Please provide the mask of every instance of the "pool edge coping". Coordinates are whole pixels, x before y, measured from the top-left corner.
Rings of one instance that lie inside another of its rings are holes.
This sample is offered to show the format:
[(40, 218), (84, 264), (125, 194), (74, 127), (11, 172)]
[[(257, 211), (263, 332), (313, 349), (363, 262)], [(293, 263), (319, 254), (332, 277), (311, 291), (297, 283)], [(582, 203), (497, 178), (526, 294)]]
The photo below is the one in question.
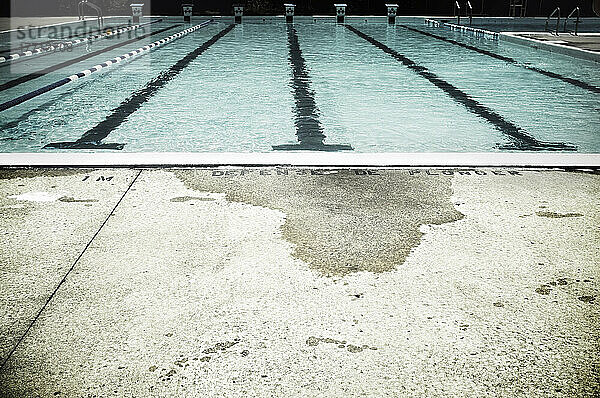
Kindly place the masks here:
[(117, 153), (0, 153), (0, 167), (124, 167), (160, 167), (183, 166), (208, 167), (231, 166), (307, 166), (330, 167), (526, 167), (549, 168), (600, 168), (600, 154), (532, 153), (380, 153), (328, 153), (298, 152), (258, 153), (195, 153), (179, 152)]
[[(514, 44), (526, 46), (533, 49), (547, 51), (553, 53), (570, 56), (574, 58), (580, 59), (593, 62), (600, 63), (600, 52), (595, 52), (571, 46), (539, 40), (533, 38), (521, 36), (525, 34), (530, 34), (543, 33), (545, 32), (499, 32), (499, 37), (500, 39)], [(580, 36), (585, 35), (582, 32)]]

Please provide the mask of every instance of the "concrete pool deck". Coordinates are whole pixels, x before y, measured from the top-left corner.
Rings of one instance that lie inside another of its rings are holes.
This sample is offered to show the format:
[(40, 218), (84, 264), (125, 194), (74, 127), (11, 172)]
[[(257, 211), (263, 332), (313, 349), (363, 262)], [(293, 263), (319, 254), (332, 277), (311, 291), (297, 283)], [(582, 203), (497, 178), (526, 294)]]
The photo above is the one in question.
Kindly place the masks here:
[(600, 52), (600, 33), (582, 33), (577, 36), (565, 33), (562, 33), (558, 35), (554, 35), (544, 32), (542, 33), (521, 33), (520, 36), (541, 41), (545, 41), (554, 44), (560, 44), (570, 46), (589, 51)]
[(217, 168), (0, 169), (0, 219), (3, 243), (0, 247), (0, 397), (90, 396), (215, 396), (345, 397), (350, 396), (524, 396), (594, 397), (600, 393), (600, 285), (600, 175), (595, 171), (506, 168), (384, 168), (223, 167)]
[(600, 33), (581, 33), (575, 36), (568, 33), (560, 33), (559, 35), (543, 32), (502, 32), (500, 36), (503, 39), (517, 44), (526, 45), (536, 49), (539, 49), (571, 56), (578, 58), (596, 62), (600, 62)]

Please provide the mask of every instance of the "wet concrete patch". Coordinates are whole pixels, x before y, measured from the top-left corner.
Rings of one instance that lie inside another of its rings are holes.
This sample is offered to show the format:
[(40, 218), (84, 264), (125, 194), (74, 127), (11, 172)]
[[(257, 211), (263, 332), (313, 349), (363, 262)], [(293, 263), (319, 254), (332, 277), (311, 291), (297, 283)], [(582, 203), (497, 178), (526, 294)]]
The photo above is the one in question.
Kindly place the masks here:
[(166, 373), (161, 375), (159, 378), (160, 381), (165, 382), (170, 381), (175, 375), (177, 373), (175, 369), (171, 369)]
[(595, 302), (596, 298), (596, 296), (582, 296), (578, 297), (578, 299), (583, 302), (592, 304)]
[(549, 295), (552, 290), (550, 286), (551, 285), (541, 285), (541, 286), (535, 289), (535, 292), (541, 295)]
[(546, 211), (537, 211), (536, 214), (537, 216), (549, 218), (565, 218), (578, 217), (582, 217), (583, 215), (584, 214), (576, 213), (561, 213)]
[(308, 346), (316, 347), (321, 343), (337, 345), (337, 348), (344, 349), (351, 353), (357, 353), (361, 352), (365, 350), (377, 350), (377, 347), (371, 347), (367, 345), (358, 345), (348, 344), (347, 341), (343, 340), (342, 341), (330, 338), (325, 338), (319, 337), (311, 336), (305, 341)]
[[(215, 353), (218, 356), (241, 342), (240, 338), (237, 338), (232, 341), (228, 341), (218, 342), (211, 346), (202, 350), (200, 355), (196, 354), (186, 355), (182, 354), (160, 367), (156, 365), (152, 365), (148, 367), (148, 372), (155, 373), (158, 369), (157, 376), (159, 381), (164, 382), (168, 382), (178, 375), (184, 380), (190, 373), (186, 373), (189, 366), (193, 375), (195, 367), (194, 364), (206, 363), (210, 362)], [(248, 349), (241, 352), (241, 356), (247, 356), (249, 353)], [(172, 337), (174, 333), (166, 333), (165, 337)]]
[(239, 339), (235, 339), (234, 341), (228, 341), (216, 343), (214, 346), (203, 350), (202, 353), (207, 354), (213, 354), (221, 351), (225, 351), (230, 348), (239, 343)]
[(59, 201), (69, 203), (87, 203), (98, 202), (98, 200), (96, 199), (76, 199), (72, 197), (64, 196), (58, 199)]
[(56, 177), (71, 176), (79, 174), (84, 174), (92, 172), (92, 170), (86, 169), (55, 168), (47, 168), (25, 169), (12, 169), (0, 168), (0, 180), (8, 179), (21, 178), (50, 177)]
[(590, 279), (568, 279), (565, 277), (559, 277), (552, 280), (545, 284), (542, 284), (534, 290), (535, 292), (543, 296), (547, 296), (552, 293), (553, 289), (557, 289), (556, 292), (569, 295), (572, 299), (576, 299), (582, 302), (590, 304), (594, 304), (597, 296), (597, 291), (593, 285), (588, 285), (593, 281)]
[(42, 191), (40, 192), (27, 192), (22, 194), (16, 195), (12, 195), (8, 196), (9, 199), (13, 199), (18, 201), (39, 202), (53, 202), (60, 199), (60, 194), (54, 194), (47, 192)]
[(201, 201), (212, 201), (216, 200), (214, 198), (204, 197), (203, 197), (184, 196), (180, 197), (175, 197), (169, 200), (172, 202), (186, 202), (194, 200)]
[(333, 173), (321, 169), (261, 168), (262, 169), (174, 170), (175, 175), (189, 188), (199, 191), (225, 193), (227, 200), (259, 206), (281, 211), (287, 216), (282, 229), (283, 237), (295, 245), (293, 255), (307, 263), (310, 267), (327, 276), (342, 275), (360, 271), (383, 272), (392, 270), (403, 263), (413, 248), (418, 245), (423, 234), (420, 230), (422, 224), (438, 225), (459, 220), (464, 216), (454, 208), (451, 199), (451, 176), (422, 175), (417, 178), (399, 170), (379, 170), (375, 171), (343, 170)]

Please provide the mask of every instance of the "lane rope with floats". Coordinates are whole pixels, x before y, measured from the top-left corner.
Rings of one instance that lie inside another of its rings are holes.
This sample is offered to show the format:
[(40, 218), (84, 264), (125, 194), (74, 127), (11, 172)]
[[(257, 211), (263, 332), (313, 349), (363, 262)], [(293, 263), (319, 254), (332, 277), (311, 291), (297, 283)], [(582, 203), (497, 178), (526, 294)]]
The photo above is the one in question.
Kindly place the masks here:
[(142, 27), (162, 21), (162, 19), (157, 20), (146, 23), (130, 26), (112, 31), (107, 29), (104, 33), (98, 34), (84, 38), (50, 45), (37, 48), (33, 50), (13, 54), (6, 57), (0, 57), (0, 65), (8, 63), (27, 57), (52, 52), (63, 51), (82, 44), (88, 42), (111, 37), (117, 35), (142, 28)]
[(0, 112), (9, 109), (29, 100), (49, 92), (53, 90), (88, 76), (99, 71), (110, 67), (123, 61), (147, 52), (154, 48), (160, 47), (166, 44), (189, 34), (210, 24), (215, 23), (212, 19), (155, 42), (95, 66), (38, 89), (4, 103), (0, 104)]

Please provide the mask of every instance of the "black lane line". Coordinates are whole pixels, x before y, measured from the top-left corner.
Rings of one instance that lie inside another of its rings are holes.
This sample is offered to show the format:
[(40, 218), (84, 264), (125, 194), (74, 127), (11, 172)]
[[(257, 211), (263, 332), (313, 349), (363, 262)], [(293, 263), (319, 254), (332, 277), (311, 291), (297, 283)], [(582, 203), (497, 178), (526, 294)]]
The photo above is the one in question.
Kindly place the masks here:
[(113, 215), (115, 211), (138, 178), (141, 174), (142, 170), (139, 171), (130, 184), (99, 228), (95, 233), (66, 273), (55, 288), (42, 307), (30, 323), (25, 331), (0, 365), (0, 373), (7, 363), (18, 347), (22, 342), (42, 313), (56, 294), (76, 265), (98, 235), (102, 229)]
[(576, 150), (576, 147), (570, 144), (555, 142), (546, 142), (540, 141), (530, 135), (525, 131), (511, 122), (504, 119), (501, 115), (479, 103), (467, 94), (456, 87), (440, 78), (425, 67), (420, 65), (389, 47), (349, 25), (344, 26), (351, 31), (399, 61), (409, 69), (426, 79), (444, 92), (451, 98), (465, 107), (469, 111), (486, 120), (493, 125), (498, 130), (511, 139), (514, 146), (507, 147), (506, 149), (535, 150)]
[[(18, 127), (19, 124), (29, 119), (29, 117), (38, 112), (48, 110), (55, 102), (59, 102), (66, 97), (71, 96), (73, 92), (81, 87), (85, 87), (83, 84), (77, 86), (74, 90), (65, 92), (61, 94), (55, 98), (44, 103), (35, 108), (28, 111), (16, 119), (10, 121), (0, 125), (0, 131), (4, 132), (4, 131)], [(5, 140), (15, 141), (26, 137), (27, 136), (31, 136), (33, 132), (24, 133), (18, 137), (0, 137), (0, 141)], [(131, 59), (132, 61), (138, 57)]]
[(327, 151), (354, 150), (350, 145), (324, 144), (325, 137), (322, 126), (319, 120), (319, 111), (316, 105), (314, 92), (310, 86), (310, 79), (307, 67), (300, 48), (297, 33), (295, 29), (291, 24), (287, 24), (288, 43), (289, 51), (289, 59), (292, 69), (292, 80), (291, 85), (294, 91), (295, 107), (295, 118), (296, 134), (298, 138), (299, 144), (291, 144), (275, 145), (271, 147), (275, 150), (312, 150)]
[(237, 25), (233, 24), (225, 28), (199, 47), (189, 53), (168, 69), (162, 72), (155, 78), (148, 82), (143, 88), (132, 94), (129, 98), (124, 101), (107, 116), (105, 120), (83, 134), (77, 141), (71, 142), (61, 142), (48, 144), (43, 148), (75, 149), (122, 149), (125, 144), (109, 144), (101, 143), (110, 133), (124, 122), (129, 116), (135, 112), (169, 82), (172, 80), (192, 62), (220, 39), (232, 30)]
[(512, 58), (504, 56), (470, 45), (463, 43), (441, 36), (417, 29), (404, 25), (397, 25), (416, 33), (417, 33), (443, 41), (489, 56), (494, 58), (538, 73), (551, 78), (557, 79), (562, 81), (595, 93), (600, 93), (600, 88), (580, 80), (568, 77), (552, 72), (528, 65), (522, 63)]
[(177, 27), (182, 25), (178, 24), (153, 32), (119, 43), (113, 45), (103, 49), (95, 51), (73, 59), (54, 65), (40, 71), (28, 74), (0, 85), (0, 92), (14, 87), (29, 81), (33, 80), (60, 69), (88, 59), (123, 46), (130, 44)]

